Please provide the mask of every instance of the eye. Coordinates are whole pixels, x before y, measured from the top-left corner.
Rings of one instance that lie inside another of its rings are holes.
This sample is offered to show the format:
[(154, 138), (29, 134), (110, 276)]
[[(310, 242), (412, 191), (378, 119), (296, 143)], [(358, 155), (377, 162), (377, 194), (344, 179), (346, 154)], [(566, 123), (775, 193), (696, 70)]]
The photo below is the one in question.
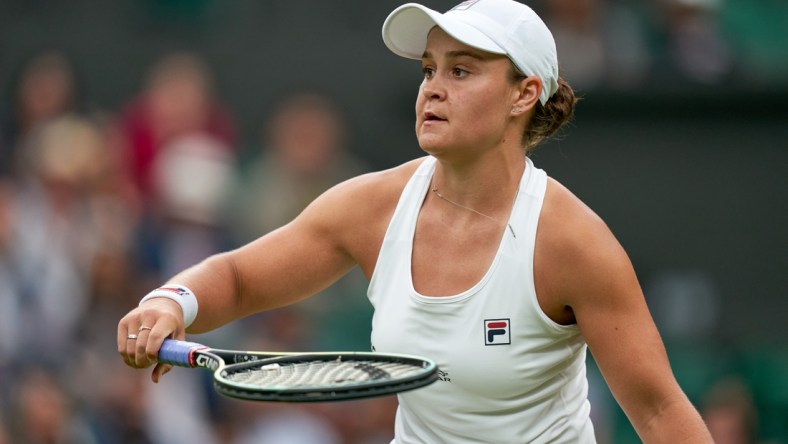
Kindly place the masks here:
[(452, 75), (457, 78), (463, 78), (468, 76), (469, 72), (461, 68), (453, 68), (452, 71)]
[(422, 71), (425, 79), (430, 79), (434, 76), (434, 72), (435, 72), (434, 68), (425, 66), (426, 67), (422, 67)]

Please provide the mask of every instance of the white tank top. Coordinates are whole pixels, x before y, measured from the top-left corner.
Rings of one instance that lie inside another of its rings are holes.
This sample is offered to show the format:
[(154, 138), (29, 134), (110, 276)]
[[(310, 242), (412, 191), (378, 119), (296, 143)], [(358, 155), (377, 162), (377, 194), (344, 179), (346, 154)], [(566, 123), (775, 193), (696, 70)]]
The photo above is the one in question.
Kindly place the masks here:
[(371, 336), (373, 349), (382, 352), (422, 355), (437, 361), (441, 380), (425, 388), (400, 394), (393, 443), (452, 443), (595, 443), (594, 432), (589, 416), (588, 387), (585, 364), (586, 345), (576, 326), (562, 326), (549, 319), (540, 308), (535, 293), (533, 273), (534, 245), (538, 221), (548, 177), (528, 159), (510, 220), (512, 230), (506, 229), (493, 262), (481, 280), (467, 291), (449, 297), (426, 297), (414, 290), (411, 273), (412, 248), (417, 219), (435, 169), (436, 159), (429, 156), (418, 168), (404, 189), (387, 231), (368, 290), (368, 296), (375, 309)]

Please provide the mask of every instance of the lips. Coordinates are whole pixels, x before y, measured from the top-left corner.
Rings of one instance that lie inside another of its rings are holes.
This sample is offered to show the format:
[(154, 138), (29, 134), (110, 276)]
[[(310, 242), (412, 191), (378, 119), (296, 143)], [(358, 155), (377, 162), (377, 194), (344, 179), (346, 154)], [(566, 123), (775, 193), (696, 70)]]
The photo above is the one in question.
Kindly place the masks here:
[(424, 113), (424, 121), (434, 121), (439, 122), (448, 120), (439, 115), (429, 111)]

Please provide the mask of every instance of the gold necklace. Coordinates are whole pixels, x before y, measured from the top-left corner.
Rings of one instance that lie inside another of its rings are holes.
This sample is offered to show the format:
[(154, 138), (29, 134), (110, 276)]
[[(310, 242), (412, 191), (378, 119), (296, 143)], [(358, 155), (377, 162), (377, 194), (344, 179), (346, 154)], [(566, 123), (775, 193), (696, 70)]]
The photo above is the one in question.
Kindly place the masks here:
[[(469, 207), (460, 204), (449, 199), (443, 195), (439, 192), (436, 186), (431, 183), (431, 191), (435, 193), (439, 198), (456, 206), (472, 212), (479, 215), (491, 220), (499, 224), (503, 224), (504, 223), (500, 220)], [(507, 222), (505, 225), (508, 227), (514, 238), (516, 238), (516, 235), (511, 224)], [(519, 183), (512, 205), (513, 206), (519, 194)]]

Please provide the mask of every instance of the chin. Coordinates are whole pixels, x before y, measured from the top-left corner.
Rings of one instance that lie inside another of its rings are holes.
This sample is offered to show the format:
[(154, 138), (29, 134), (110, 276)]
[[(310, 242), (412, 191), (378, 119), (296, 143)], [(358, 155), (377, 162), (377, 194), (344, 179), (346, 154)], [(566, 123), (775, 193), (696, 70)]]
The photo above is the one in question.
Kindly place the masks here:
[(435, 151), (439, 151), (445, 148), (446, 144), (444, 138), (437, 136), (433, 134), (423, 134), (418, 136), (418, 142), (420, 147), (425, 151), (431, 154)]
[(420, 141), (419, 145), (422, 150), (423, 151), (430, 155), (435, 156), (436, 156), (445, 151), (442, 147), (429, 144), (421, 143)]

